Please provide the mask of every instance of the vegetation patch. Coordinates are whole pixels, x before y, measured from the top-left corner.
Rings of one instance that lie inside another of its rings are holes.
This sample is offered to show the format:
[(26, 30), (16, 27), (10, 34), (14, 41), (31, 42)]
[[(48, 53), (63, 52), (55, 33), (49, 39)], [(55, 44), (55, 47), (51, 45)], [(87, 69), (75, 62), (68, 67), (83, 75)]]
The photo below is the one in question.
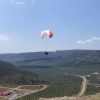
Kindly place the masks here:
[(16, 100), (30, 100), (34, 99), (35, 100), (39, 100), (39, 98), (44, 97), (48, 97), (46, 98), (53, 97), (59, 96), (57, 97), (64, 96), (69, 96), (76, 95), (79, 91), (82, 80), (81, 78), (74, 76), (69, 76), (65, 75), (67, 76), (60, 75), (59, 77), (56, 77), (54, 81), (52, 81), (48, 88), (45, 89), (45, 90), (32, 94), (25, 96), (19, 99)]
[(24, 89), (34, 90), (38, 90), (44, 87), (45, 86), (39, 85), (35, 86), (37, 85), (34, 86), (30, 85), (31, 86), (27, 85), (29, 86), (23, 86), (19, 88)]
[(89, 75), (91, 76), (86, 78), (89, 80), (90, 84), (91, 83), (95, 85), (98, 85), (96, 84), (100, 85), (100, 74), (94, 75), (96, 74), (91, 74), (93, 75)]
[(87, 85), (87, 89), (85, 93), (85, 95), (92, 95), (96, 93), (100, 93), (100, 87), (96, 87), (92, 85)]

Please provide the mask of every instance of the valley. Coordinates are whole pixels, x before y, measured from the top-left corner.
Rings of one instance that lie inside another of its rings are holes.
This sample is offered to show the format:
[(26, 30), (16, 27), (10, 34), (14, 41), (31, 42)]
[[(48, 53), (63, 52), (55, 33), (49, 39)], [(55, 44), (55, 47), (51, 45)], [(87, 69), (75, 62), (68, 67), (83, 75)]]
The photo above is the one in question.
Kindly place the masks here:
[[(34, 99), (35, 100), (44, 99), (44, 98), (48, 100), (50, 99), (53, 100), (64, 100), (73, 98), (76, 100), (78, 100), (78, 98), (80, 98), (79, 100), (82, 98), (90, 97), (93, 95), (97, 95), (95, 94), (100, 93), (100, 51), (96, 50), (64, 50), (66, 51), (62, 51), (50, 52), (49, 55), (46, 56), (42, 53), (44, 52), (29, 53), (13, 54), (5, 54), (0, 55), (0, 59), (4, 61), (5, 64), (5, 60), (7, 65), (6, 67), (5, 65), (5, 69), (7, 69), (6, 74), (6, 76), (4, 76), (4, 79), (11, 80), (13, 79), (10, 84), (1, 84), (4, 88), (6, 86), (8, 87), (12, 85), (13, 87), (14, 88), (19, 89), (23, 85), (44, 85), (48, 87), (41, 91), (36, 90), (38, 91), (37, 92), (33, 92), (32, 87), (31, 91), (28, 86), (26, 90), (29, 92), (25, 93), (22, 93), (24, 94), (15, 99), (18, 100), (28, 100), (26, 99), (30, 100)], [(7, 67), (9, 64), (7, 63), (10, 63), (12, 67), (7, 68)], [(1, 62), (1, 66), (3, 66), (6, 64), (2, 65), (4, 63), (3, 62)], [(15, 81), (13, 76), (14, 76), (16, 75)], [(15, 67), (12, 72), (12, 70), (13, 66)], [(6, 70), (2, 69), (4, 73), (4, 71)], [(19, 77), (19, 73), (20, 75), (22, 77)], [(20, 83), (18, 88), (18, 83)], [(5, 75), (3, 72), (2, 75)], [(24, 87), (23, 86), (23, 89), (21, 88), (23, 91)], [(6, 81), (3, 80), (4, 82), (5, 83)], [(14, 69), (16, 70), (17, 71), (14, 71)], [(15, 75), (14, 74), (13, 72), (15, 72), (15, 74)], [(10, 74), (8, 73), (9, 71), (10, 73)], [(17, 80), (21, 79), (20, 80), (20, 81)], [(5, 77), (7, 76), (8, 78)], [(20, 68), (20, 72), (19, 70)]]

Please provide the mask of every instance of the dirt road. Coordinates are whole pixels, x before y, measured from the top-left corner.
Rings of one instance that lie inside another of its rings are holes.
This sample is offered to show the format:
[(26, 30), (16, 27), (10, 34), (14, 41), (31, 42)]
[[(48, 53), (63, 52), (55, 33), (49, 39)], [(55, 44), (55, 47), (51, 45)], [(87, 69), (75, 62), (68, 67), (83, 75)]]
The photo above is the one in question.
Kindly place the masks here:
[[(38, 90), (33, 90), (30, 92), (24, 94), (17, 97), (8, 98), (10, 99), (8, 100), (13, 100), (23, 97), (32, 93), (35, 93), (43, 90), (47, 88), (47, 85), (41, 85), (44, 86), (44, 87)], [(18, 86), (17, 90), (19, 88)], [(21, 90), (22, 90), (22, 89), (21, 88)], [(24, 89), (23, 88), (23, 90), (24, 90)]]
[(83, 79), (83, 82), (82, 82), (80, 90), (78, 94), (76, 95), (78, 96), (82, 96), (84, 93), (86, 89), (87, 83), (86, 84), (87, 80), (85, 76), (76, 75), (74, 74), (70, 74), (68, 75), (72, 75), (80, 77)]
[(87, 85), (86, 83), (87, 81), (85, 77), (86, 76), (78, 76), (81, 77), (83, 80), (80, 91), (79, 90), (78, 96), (82, 96), (84, 93), (86, 89)]

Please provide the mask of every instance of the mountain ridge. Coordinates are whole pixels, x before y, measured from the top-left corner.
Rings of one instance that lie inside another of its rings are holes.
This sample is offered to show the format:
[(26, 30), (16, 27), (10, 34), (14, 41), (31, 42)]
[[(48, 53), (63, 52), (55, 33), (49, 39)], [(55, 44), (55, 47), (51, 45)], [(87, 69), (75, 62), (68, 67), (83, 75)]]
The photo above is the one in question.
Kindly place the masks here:
[(57, 66), (72, 67), (71, 66), (75, 67), (83, 64), (83, 65), (85, 64), (87, 66), (91, 66), (89, 65), (95, 64), (99, 65), (100, 59), (100, 50), (58, 50), (55, 52), (49, 52), (49, 54), (47, 55), (44, 54), (44, 52), (30, 52), (26, 53), (12, 54), (0, 54), (0, 60), (6, 61), (13, 64), (17, 65), (17, 63), (20, 67), (21, 65), (24, 66), (36, 66), (36, 65), (40, 66), (44, 65), (42, 66), (46, 65), (44, 66), (48, 65)]

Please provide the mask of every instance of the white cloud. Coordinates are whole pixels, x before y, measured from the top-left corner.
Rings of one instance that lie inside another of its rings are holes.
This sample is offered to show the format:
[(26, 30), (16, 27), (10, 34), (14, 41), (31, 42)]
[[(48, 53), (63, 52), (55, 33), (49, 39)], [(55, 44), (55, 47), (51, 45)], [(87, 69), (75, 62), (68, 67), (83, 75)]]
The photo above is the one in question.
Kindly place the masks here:
[[(20, 5), (25, 5), (25, 2), (21, 2), (13, 0), (12, 0), (12, 4), (13, 3)], [(31, 0), (32, 3), (35, 3), (35, 0)]]
[(20, 5), (25, 5), (25, 2), (16, 2), (13, 0), (12, 0), (12, 4), (13, 3)]
[(80, 44), (91, 43), (93, 43), (93, 41), (89, 39), (88, 39), (84, 41), (80, 40), (79, 40), (75, 43)]
[(26, 5), (25, 4), (25, 2), (16, 2), (16, 4)]
[(93, 40), (100, 40), (100, 36), (99, 38), (95, 37), (94, 37), (90, 39)]
[(35, 3), (35, 0), (30, 0), (34, 3)]
[(93, 41), (98, 40), (100, 40), (100, 36), (99, 38), (95, 37), (93, 37), (93, 38), (85, 40), (86, 41), (79, 40), (75, 43), (78, 44), (82, 44), (89, 43), (93, 43)]
[(0, 41), (4, 41), (13, 40), (11, 39), (6, 35), (0, 35)]

